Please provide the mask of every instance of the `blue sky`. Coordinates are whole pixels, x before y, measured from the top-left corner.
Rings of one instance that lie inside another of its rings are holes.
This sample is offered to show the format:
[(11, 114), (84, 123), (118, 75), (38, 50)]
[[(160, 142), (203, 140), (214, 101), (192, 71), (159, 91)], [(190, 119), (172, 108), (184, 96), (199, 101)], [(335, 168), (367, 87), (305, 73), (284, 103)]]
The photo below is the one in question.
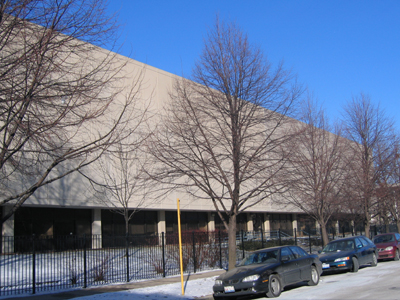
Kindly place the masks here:
[(214, 25), (217, 13), (223, 21), (235, 21), (243, 31), (247, 33), (251, 42), (259, 46), (273, 65), (283, 60), (286, 67), (298, 75), (299, 82), (303, 83), (325, 107), (332, 121), (340, 116), (343, 105), (354, 96), (365, 93), (391, 117), (395, 119), (397, 129), (400, 129), (400, 0), (363, 1), (359, 0), (336, 1), (324, 0), (305, 1), (285, 0), (169, 0), (109, 0), (109, 12), (119, 12), (119, 21), (123, 26), (120, 32), (120, 43), (124, 43), (119, 53), (161, 69), (179, 75), (190, 75), (191, 70), (203, 47), (203, 41), (208, 29)]

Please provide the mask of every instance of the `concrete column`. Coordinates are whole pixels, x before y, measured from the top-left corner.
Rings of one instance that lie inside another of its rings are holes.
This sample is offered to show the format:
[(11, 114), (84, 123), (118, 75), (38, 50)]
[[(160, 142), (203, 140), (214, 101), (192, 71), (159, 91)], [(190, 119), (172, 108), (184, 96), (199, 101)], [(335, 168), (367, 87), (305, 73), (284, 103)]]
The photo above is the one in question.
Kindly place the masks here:
[(161, 234), (162, 232), (166, 233), (166, 222), (165, 211), (158, 211), (158, 221), (157, 226), (158, 234)]
[[(14, 213), (8, 220), (3, 223), (2, 228), (2, 235), (3, 239), (2, 248), (2, 253), (14, 253)], [(12, 208), (11, 206), (3, 206), (3, 218)]]
[(247, 217), (247, 231), (251, 231), (250, 232), (254, 231), (254, 227), (252, 215), (251, 213), (246, 213)]
[(335, 226), (335, 234), (336, 236), (340, 235), (340, 226), (339, 221), (336, 221)]
[(270, 221), (270, 215), (266, 213), (264, 213), (264, 221), (263, 228), (265, 232), (269, 232), (271, 230)]
[(292, 225), (293, 235), (294, 233), (294, 229), (296, 229), (296, 232), (298, 230), (297, 225), (298, 227), (297, 220), (297, 214), (292, 214)]
[(102, 248), (102, 232), (101, 213), (101, 209), (93, 209), (92, 212), (92, 249), (97, 249)]
[(159, 238), (159, 245), (162, 245), (162, 235), (163, 231), (165, 236), (166, 232), (166, 222), (165, 211), (158, 211), (157, 213), (158, 215), (157, 230)]
[(215, 231), (215, 212), (210, 212), (206, 213), (208, 214), (208, 231), (210, 232)]

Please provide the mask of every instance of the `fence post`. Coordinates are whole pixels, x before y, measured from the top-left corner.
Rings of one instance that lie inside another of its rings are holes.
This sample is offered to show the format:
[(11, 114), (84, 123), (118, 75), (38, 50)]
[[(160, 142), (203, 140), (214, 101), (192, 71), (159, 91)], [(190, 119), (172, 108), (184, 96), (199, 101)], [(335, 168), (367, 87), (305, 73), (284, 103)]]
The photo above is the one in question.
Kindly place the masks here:
[(193, 252), (193, 261), (194, 273), (196, 273), (196, 253), (195, 249), (196, 251), (195, 246), (195, 233), (196, 232), (192, 231)]
[(279, 245), (282, 245), (281, 238), (281, 231), (279, 227), (278, 231), (279, 243)]
[(294, 229), (295, 243), (296, 247), (297, 245), (297, 230), (295, 227)]
[(260, 232), (261, 230), (261, 247), (264, 248), (264, 238), (263, 231), (261, 228)]
[(83, 261), (84, 267), (83, 265), (84, 279), (84, 284), (83, 288), (86, 288), (87, 286), (87, 261), (86, 244), (86, 234), (84, 234), (83, 239), (83, 257)]
[(129, 233), (126, 233), (126, 282), (129, 282)]
[(32, 294), (35, 294), (36, 290), (36, 278), (35, 273), (36, 275), (35, 266), (36, 257), (35, 250), (35, 234), (33, 234), (32, 237)]
[(163, 277), (166, 277), (166, 273), (165, 258), (165, 247), (164, 232), (162, 232), (162, 256), (163, 272)]
[(222, 247), (221, 238), (221, 234), (220, 230), (218, 230), (219, 244), (219, 251), (220, 265), (221, 270), (222, 268)]
[(241, 235), (242, 249), (242, 254), (243, 260), (245, 256), (244, 243), (244, 237), (243, 230), (241, 230)]

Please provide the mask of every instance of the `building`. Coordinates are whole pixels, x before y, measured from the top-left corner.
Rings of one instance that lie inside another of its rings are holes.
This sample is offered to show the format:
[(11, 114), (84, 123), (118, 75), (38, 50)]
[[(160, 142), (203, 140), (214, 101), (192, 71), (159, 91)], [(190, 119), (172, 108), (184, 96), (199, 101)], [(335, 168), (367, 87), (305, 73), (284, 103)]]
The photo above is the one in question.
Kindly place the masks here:
[[(93, 196), (89, 183), (76, 172), (53, 183), (39, 189), (34, 195), (29, 198), (13, 217), (4, 223), (2, 229), (2, 236), (22, 236), (34, 234), (38, 237), (72, 235), (89, 235), (116, 236), (125, 234), (124, 221), (121, 215), (111, 212), (107, 206), (98, 202)], [(179, 195), (175, 194), (166, 199), (147, 204), (140, 209), (135, 215), (129, 226), (129, 234), (158, 234), (162, 232), (172, 232), (177, 231), (177, 207), (176, 198), (180, 199), (182, 229), (189, 231), (195, 230), (212, 231), (223, 227), (210, 202), (192, 199), (189, 195)], [(265, 231), (276, 230), (307, 230), (315, 227), (315, 222), (299, 210), (293, 207), (280, 206), (270, 200), (265, 200), (247, 212), (238, 216), (238, 229), (246, 231), (261, 230)], [(144, 101), (151, 99), (151, 107), (153, 111), (161, 110), (163, 101), (168, 97), (168, 93), (172, 88), (177, 76), (128, 58), (128, 62), (124, 69), (131, 77), (143, 73), (143, 85), (140, 91), (140, 99)], [(4, 215), (8, 212), (9, 207), (3, 206), (0, 211)], [(100, 54), (107, 50), (99, 49)]]

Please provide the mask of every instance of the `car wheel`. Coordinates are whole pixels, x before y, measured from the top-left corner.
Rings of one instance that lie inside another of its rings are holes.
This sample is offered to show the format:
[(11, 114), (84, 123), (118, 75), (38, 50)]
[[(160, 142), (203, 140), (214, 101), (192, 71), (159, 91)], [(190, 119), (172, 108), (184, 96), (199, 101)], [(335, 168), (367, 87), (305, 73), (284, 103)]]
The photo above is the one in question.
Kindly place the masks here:
[(268, 291), (266, 294), (268, 298), (270, 298), (279, 297), (279, 296), (281, 293), (282, 288), (280, 280), (278, 276), (274, 274), (272, 275), (270, 275), (269, 280), (268, 287)]
[(310, 286), (314, 286), (318, 285), (320, 277), (318, 272), (315, 266), (311, 266), (311, 280), (308, 281), (308, 285)]
[(371, 265), (372, 266), (374, 267), (377, 266), (378, 262), (377, 257), (375, 253), (373, 253)]
[(395, 253), (394, 261), (398, 261), (400, 257), (398, 248)]
[(359, 268), (359, 263), (357, 258), (356, 257), (352, 257), (352, 263), (353, 265), (351, 269), (351, 272), (358, 272)]

